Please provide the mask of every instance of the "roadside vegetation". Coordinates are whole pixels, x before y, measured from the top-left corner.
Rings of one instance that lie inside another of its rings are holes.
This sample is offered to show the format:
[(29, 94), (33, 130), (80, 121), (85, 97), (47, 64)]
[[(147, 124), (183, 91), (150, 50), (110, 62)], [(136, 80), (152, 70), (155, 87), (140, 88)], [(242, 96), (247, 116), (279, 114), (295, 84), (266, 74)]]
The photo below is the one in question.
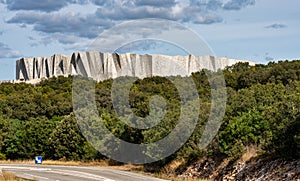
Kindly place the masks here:
[[(272, 62), (267, 65), (250, 66), (246, 63), (239, 63), (223, 70), (227, 88), (227, 97), (226, 110), (222, 125), (218, 133), (207, 148), (200, 149), (199, 141), (209, 116), (211, 105), (211, 87), (206, 75), (205, 71), (195, 73), (191, 76), (195, 83), (200, 99), (199, 105), (200, 113), (196, 128), (189, 140), (176, 153), (158, 162), (144, 165), (145, 170), (153, 172), (160, 172), (175, 160), (183, 160), (177, 169), (178, 173), (193, 161), (206, 157), (218, 157), (224, 159), (236, 160), (242, 157), (249, 160), (249, 148), (255, 148), (250, 155), (263, 155), (274, 158), (299, 159), (300, 155), (300, 61), (281, 61), (277, 63)], [(29, 160), (40, 154), (46, 160), (77, 161), (89, 162), (108, 159), (91, 146), (82, 135), (76, 121), (72, 104), (72, 77), (60, 77), (45, 80), (38, 84), (32, 85), (23, 83), (19, 84), (0, 83), (0, 160)], [(103, 122), (114, 135), (126, 141), (138, 144), (155, 142), (169, 134), (174, 128), (180, 116), (180, 97), (176, 88), (170, 80), (177, 81), (183, 85), (187, 83), (186, 78), (176, 77), (167, 78), (153, 77), (141, 80), (137, 80), (131, 88), (129, 102), (134, 113), (141, 117), (146, 117), (149, 113), (149, 98), (154, 95), (159, 95), (165, 98), (167, 106), (164, 118), (158, 125), (150, 129), (139, 130), (126, 125), (115, 113), (111, 98), (112, 79), (95, 84), (95, 88), (97, 108), (101, 116), (99, 120), (94, 120)], [(193, 114), (193, 109), (186, 109), (186, 115)], [(121, 153), (124, 148), (107, 148), (117, 150)], [(97, 130), (97, 124), (90, 124), (93, 129)], [(117, 165), (121, 163), (111, 161), (110, 165)], [(105, 140), (109, 144), (109, 138)]]
[(23, 179), (22, 178), (18, 178), (17, 176), (12, 173), (6, 172), (2, 172), (2, 174), (0, 176), (0, 181), (27, 181)]

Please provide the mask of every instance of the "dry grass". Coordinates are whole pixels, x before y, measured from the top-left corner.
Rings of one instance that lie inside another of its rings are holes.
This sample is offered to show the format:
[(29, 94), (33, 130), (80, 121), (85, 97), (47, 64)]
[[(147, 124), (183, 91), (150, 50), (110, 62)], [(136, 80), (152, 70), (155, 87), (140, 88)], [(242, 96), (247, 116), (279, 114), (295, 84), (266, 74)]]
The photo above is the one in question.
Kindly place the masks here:
[[(67, 161), (43, 160), (43, 165), (57, 165), (74, 166), (109, 166), (109, 164), (107, 160), (101, 161), (92, 161), (88, 162), (72, 161)], [(1, 159), (0, 164), (35, 164), (34, 161), (35, 160), (2, 160)]]
[(211, 181), (213, 180), (203, 179), (191, 179), (185, 178), (187, 179), (182, 179), (174, 178), (176, 179), (172, 179), (172, 181)]
[(181, 167), (184, 166), (185, 166), (186, 163), (184, 159), (178, 159), (174, 160), (162, 168), (162, 171), (158, 174), (153, 175), (155, 176), (164, 179), (175, 181), (212, 181), (208, 179), (204, 179), (186, 178), (182, 178), (176, 177), (176, 170)]
[(56, 165), (73, 166), (109, 166), (109, 164), (107, 160), (99, 161), (91, 161), (87, 162), (75, 161), (59, 161), (49, 160), (45, 160), (44, 162), (43, 160), (43, 165)]
[(0, 181), (25, 181), (25, 180), (20, 178), (16, 177), (17, 176), (12, 173), (4, 172), (2, 172), (2, 175), (0, 177)]
[(165, 175), (154, 175), (157, 177), (163, 179), (175, 181), (213, 181), (210, 179), (201, 179), (197, 178), (199, 179), (191, 178), (185, 178), (171, 177), (169, 175), (169, 177)]
[(177, 159), (175, 160), (174, 160), (170, 163), (163, 167), (160, 173), (164, 175), (168, 175), (168, 176), (177, 174), (175, 173), (176, 169), (180, 167), (181, 165), (185, 164), (185, 160), (183, 159)]
[(257, 151), (258, 153), (259, 149), (257, 146), (251, 145), (249, 146), (247, 146), (246, 151), (242, 156), (241, 159), (242, 162), (246, 162), (252, 158), (257, 156)]
[(6, 160), (0, 160), (0, 164), (34, 164), (34, 161), (25, 160), (21, 161), (22, 160), (18, 161)]

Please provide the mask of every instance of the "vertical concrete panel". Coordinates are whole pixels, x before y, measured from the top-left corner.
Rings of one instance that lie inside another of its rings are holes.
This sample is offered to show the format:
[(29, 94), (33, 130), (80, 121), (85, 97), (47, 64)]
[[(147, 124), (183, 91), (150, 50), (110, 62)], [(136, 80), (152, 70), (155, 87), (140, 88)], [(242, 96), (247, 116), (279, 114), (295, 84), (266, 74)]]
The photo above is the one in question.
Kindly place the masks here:
[[(209, 56), (192, 56), (194, 55), (185, 56), (149, 55), (142, 55), (126, 53), (127, 54), (117, 54), (103, 53), (95, 51), (91, 52), (77, 52), (72, 54), (72, 56), (59, 55), (57, 54), (50, 57), (24, 58), (16, 61), (16, 79), (28, 81), (35, 80), (37, 81), (43, 78), (49, 78), (55, 76), (83, 75), (94, 79), (100, 81), (121, 76), (135, 76), (141, 78), (156, 76), (174, 76), (178, 75), (183, 76), (187, 76), (194, 72), (200, 71), (202, 69), (206, 69), (216, 71), (239, 62), (248, 62), (247, 61)], [(249, 62), (251, 66), (256, 64), (252, 62)]]

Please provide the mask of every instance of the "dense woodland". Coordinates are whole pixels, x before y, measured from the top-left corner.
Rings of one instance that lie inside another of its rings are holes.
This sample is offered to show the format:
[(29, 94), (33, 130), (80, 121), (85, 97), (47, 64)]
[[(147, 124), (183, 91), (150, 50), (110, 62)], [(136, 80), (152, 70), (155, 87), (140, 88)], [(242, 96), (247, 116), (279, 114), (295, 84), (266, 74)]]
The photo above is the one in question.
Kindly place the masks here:
[[(241, 63), (228, 67), (222, 71), (225, 78), (227, 90), (227, 97), (226, 110), (223, 122), (218, 133), (206, 149), (200, 149), (199, 142), (211, 108), (211, 87), (206, 75), (208, 71), (203, 71), (195, 73), (191, 76), (195, 83), (200, 99), (200, 114), (196, 128), (188, 141), (177, 152), (165, 159), (154, 164), (161, 166), (176, 158), (183, 158), (188, 161), (203, 156), (218, 156), (233, 159), (237, 159), (245, 152), (247, 147), (254, 146), (260, 150), (260, 155), (267, 155), (275, 158), (282, 157), (289, 159), (296, 159), (300, 157), (300, 61), (280, 61), (276, 63), (272, 62), (267, 65), (250, 66), (246, 63)], [(89, 144), (81, 133), (74, 115), (72, 103), (72, 83), (73, 77), (60, 77), (45, 80), (38, 84), (34, 85), (22, 83), (18, 84), (4, 83), (0, 85), (0, 159), (31, 159), (40, 154), (46, 159), (80, 160), (85, 161), (103, 159), (107, 159)], [(131, 88), (129, 100), (133, 112), (140, 117), (146, 117), (149, 113), (149, 98), (154, 95), (160, 95), (165, 99), (167, 107), (163, 120), (157, 125), (150, 129), (135, 129), (125, 124), (114, 112), (111, 96), (112, 80), (96, 83), (95, 90), (97, 106), (100, 115), (100, 119), (114, 135), (126, 141), (139, 144), (154, 142), (169, 134), (175, 126), (180, 115), (180, 95), (170, 80), (176, 80), (185, 85), (187, 78), (176, 77), (167, 78), (155, 77), (137, 80)], [(186, 108), (187, 116), (191, 110)], [(105, 140), (109, 145), (109, 140)]]

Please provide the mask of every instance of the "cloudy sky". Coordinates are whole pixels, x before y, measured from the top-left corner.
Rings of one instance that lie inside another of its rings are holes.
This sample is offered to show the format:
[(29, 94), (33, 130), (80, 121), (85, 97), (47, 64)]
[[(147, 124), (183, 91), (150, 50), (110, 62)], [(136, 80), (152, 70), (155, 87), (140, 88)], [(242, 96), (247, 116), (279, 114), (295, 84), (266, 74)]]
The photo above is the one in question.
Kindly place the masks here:
[[(179, 0), (59, 0), (0, 0), (0, 80), (10, 80), (15, 78), (15, 61), (22, 57), (49, 56), (55, 54), (64, 54), (69, 55), (76, 51), (82, 51), (102, 33), (124, 22), (149, 18), (160, 18), (180, 23), (203, 38), (211, 48), (217, 56), (240, 59), (244, 59), (260, 63), (266, 63), (270, 61), (300, 59), (299, 47), (300, 33), (300, 1), (296, 0)], [(175, 48), (171, 51), (164, 45), (153, 42), (141, 48), (139, 43), (136, 47), (125, 47), (124, 50), (141, 53), (150, 53), (183, 54), (180, 50)], [(136, 32), (142, 32), (147, 30), (135, 26)], [(118, 44), (117, 40), (111, 39), (111, 44)]]

